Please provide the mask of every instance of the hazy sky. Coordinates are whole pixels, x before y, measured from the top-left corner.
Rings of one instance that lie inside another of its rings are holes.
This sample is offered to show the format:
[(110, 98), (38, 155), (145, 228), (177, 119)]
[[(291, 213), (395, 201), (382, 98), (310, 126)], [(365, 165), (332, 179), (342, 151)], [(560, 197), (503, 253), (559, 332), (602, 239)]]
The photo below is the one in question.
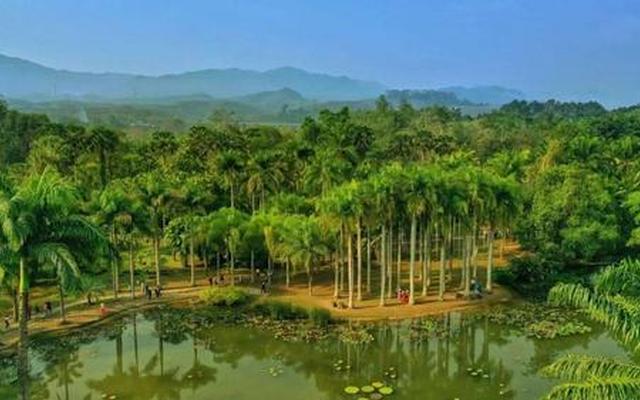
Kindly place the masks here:
[(207, 68), (236, 67), (261, 70), (287, 65), (323, 72), (379, 81), (391, 87), (427, 88), (448, 85), (497, 84), (521, 89), (530, 93), (597, 97), (624, 102), (640, 102), (640, 0), (443, 0), (437, 1), (379, 0), (249, 0), (243, 1), (133, 0), (0, 0), (0, 53), (28, 59), (50, 66), (73, 70), (130, 72), (156, 74)]

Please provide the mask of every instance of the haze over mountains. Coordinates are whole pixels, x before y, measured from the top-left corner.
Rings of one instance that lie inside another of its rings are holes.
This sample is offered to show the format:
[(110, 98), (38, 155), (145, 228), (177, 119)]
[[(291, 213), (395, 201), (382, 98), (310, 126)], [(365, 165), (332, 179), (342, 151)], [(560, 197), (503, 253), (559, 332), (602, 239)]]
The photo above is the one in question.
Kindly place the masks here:
[[(64, 100), (104, 102), (167, 102), (198, 98), (229, 99), (233, 98), (242, 102), (269, 104), (275, 91), (279, 100), (284, 96), (295, 105), (310, 100), (318, 102), (355, 101), (374, 99), (390, 89), (377, 82), (359, 80), (348, 77), (314, 73), (291, 67), (283, 67), (262, 72), (237, 69), (212, 69), (157, 76), (149, 76), (119, 73), (95, 73), (58, 70), (25, 60), (0, 54), (0, 95), (6, 98), (34, 102), (40, 102)], [(438, 103), (436, 93), (441, 91), (442, 105), (450, 106), (476, 104), (500, 105), (516, 99), (525, 98), (524, 94), (516, 90), (492, 86), (471, 88), (451, 87), (438, 90), (403, 92), (406, 100), (421, 106)]]

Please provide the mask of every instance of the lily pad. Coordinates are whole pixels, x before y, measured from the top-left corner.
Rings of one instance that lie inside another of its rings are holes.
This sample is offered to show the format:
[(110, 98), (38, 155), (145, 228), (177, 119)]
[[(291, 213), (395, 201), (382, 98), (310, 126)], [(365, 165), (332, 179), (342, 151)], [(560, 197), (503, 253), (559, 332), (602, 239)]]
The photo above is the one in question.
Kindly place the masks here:
[(351, 395), (356, 394), (360, 392), (360, 390), (358, 387), (354, 386), (348, 386), (344, 388), (345, 393), (346, 393)]
[(372, 393), (376, 390), (375, 389), (374, 387), (370, 385), (366, 385), (366, 386), (361, 387), (361, 389), (360, 389), (362, 392), (367, 394)]
[(374, 382), (370, 385), (377, 389), (384, 387), (384, 383), (377, 381), (375, 382)]
[(393, 388), (392, 388), (388, 386), (383, 386), (378, 390), (380, 394), (387, 395), (389, 395), (393, 393), (394, 392)]

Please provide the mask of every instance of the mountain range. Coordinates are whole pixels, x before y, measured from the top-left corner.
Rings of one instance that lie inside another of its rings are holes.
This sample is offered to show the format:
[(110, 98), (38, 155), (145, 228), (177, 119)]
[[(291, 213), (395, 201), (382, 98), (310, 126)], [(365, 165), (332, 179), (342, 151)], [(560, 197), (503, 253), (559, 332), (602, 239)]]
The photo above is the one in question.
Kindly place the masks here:
[[(274, 92), (280, 98), (293, 96), (298, 104), (310, 99), (316, 102), (339, 101), (351, 101), (373, 99), (389, 90), (385, 85), (375, 82), (311, 72), (291, 67), (284, 67), (261, 72), (241, 69), (210, 69), (174, 74), (155, 76), (115, 73), (76, 72), (51, 68), (26, 60), (0, 54), (0, 96), (10, 99), (38, 102), (67, 100), (89, 102), (122, 102), (127, 103), (169, 101), (188, 98), (236, 99), (268, 103)], [(423, 103), (424, 92), (429, 92), (428, 104), (439, 97), (445, 102), (441, 105), (453, 105), (469, 103), (499, 105), (526, 97), (520, 91), (495, 86), (468, 87), (449, 87), (434, 91), (401, 91), (405, 98)], [(279, 92), (285, 88), (288, 92)]]
[(283, 67), (262, 72), (238, 69), (211, 69), (167, 75), (151, 76), (117, 73), (100, 73), (76, 72), (54, 69), (22, 59), (0, 55), (0, 93), (6, 97), (27, 100), (40, 100), (65, 99), (85, 100), (148, 99), (173, 96), (186, 96), (196, 94), (205, 94), (215, 98), (224, 98), (248, 95), (260, 92), (289, 88), (296, 91), (306, 98), (317, 100), (355, 100), (374, 97), (385, 91), (386, 87), (378, 83), (352, 79), (348, 77), (314, 73), (291, 67)]

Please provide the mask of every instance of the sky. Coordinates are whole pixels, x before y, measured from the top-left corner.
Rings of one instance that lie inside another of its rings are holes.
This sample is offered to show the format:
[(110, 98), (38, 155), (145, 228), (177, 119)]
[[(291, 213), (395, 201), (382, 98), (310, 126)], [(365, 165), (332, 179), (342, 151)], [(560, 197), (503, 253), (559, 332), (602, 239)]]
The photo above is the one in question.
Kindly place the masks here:
[(523, 90), (530, 95), (601, 99), (611, 104), (640, 103), (640, 0), (385, 0), (23, 0), (0, 0), (0, 53), (30, 60), (52, 67), (80, 71), (105, 72), (129, 72), (154, 75), (209, 68), (238, 68), (263, 70), (284, 66), (378, 81), (392, 88), (434, 88), (452, 85), (468, 86), (494, 84)]

